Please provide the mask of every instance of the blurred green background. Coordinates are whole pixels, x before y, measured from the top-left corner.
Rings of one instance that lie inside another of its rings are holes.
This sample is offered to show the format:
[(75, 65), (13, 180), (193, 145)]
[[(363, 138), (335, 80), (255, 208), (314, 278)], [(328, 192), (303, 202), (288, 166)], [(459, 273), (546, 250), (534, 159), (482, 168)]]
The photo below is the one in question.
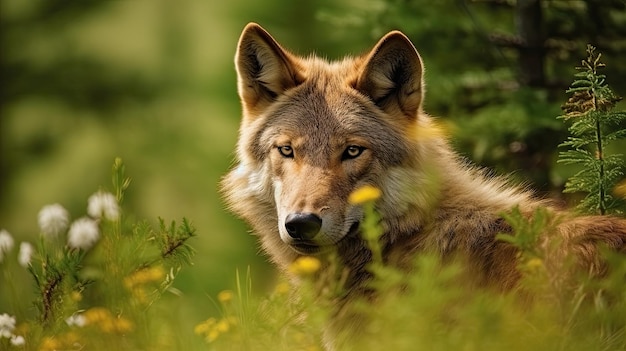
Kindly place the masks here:
[[(401, 29), (411, 37), (425, 61), (427, 86), (426, 110), (449, 124), (457, 150), (480, 164), (531, 182), (540, 192), (557, 196), (571, 170), (555, 166), (558, 144), (566, 138), (566, 126), (557, 119), (575, 68), (584, 56), (587, 42), (599, 47), (607, 66), (608, 81), (617, 93), (626, 94), (626, 3), (622, 0), (538, 1), (521, 0), (441, 1), (304, 0), (230, 1), (177, 0), (75, 1), (55, 0), (1, 0), (0, 165), (0, 228), (5, 228), (19, 241), (34, 241), (38, 235), (36, 215), (43, 205), (57, 202), (69, 209), (73, 219), (85, 215), (88, 196), (100, 188), (110, 189), (110, 170), (114, 158), (120, 156), (127, 165), (127, 175), (133, 178), (124, 206), (126, 213), (155, 222), (159, 216), (168, 220), (188, 217), (197, 229), (195, 265), (183, 271), (175, 286), (191, 300), (186, 306), (198, 321), (214, 309), (208, 297), (234, 286), (236, 269), (243, 273), (251, 266), (254, 287), (260, 292), (272, 282), (273, 273), (245, 225), (223, 209), (216, 184), (232, 162), (240, 114), (233, 60), (239, 33), (248, 21), (258, 22), (286, 47), (300, 54), (316, 53), (331, 59), (367, 51), (387, 30)], [(0, 301), (0, 313), (8, 302)]]

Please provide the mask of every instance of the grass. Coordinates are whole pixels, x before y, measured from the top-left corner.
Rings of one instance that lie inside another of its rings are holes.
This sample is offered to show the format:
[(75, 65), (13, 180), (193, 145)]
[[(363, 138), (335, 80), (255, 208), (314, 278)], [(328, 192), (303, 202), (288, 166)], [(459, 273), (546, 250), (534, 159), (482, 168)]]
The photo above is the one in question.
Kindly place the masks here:
[[(530, 244), (551, 220), (546, 211), (538, 211), (530, 223), (515, 211), (507, 217), (516, 230), (516, 237), (510, 242), (520, 249), (520, 270), (524, 276), (518, 290), (509, 293), (467, 288), (460, 263), (443, 264), (437, 256), (427, 254), (417, 257), (413, 273), (407, 274), (377, 262), (370, 266), (375, 275), (371, 285), (379, 294), (374, 304), (369, 300), (358, 301), (350, 307), (350, 313), (363, 317), (367, 322), (358, 325), (353, 332), (335, 336), (338, 350), (612, 350), (626, 350), (626, 261), (616, 253), (605, 253), (612, 272), (598, 281), (581, 274), (575, 289), (564, 288), (559, 273), (547, 269), (543, 264), (542, 253)], [(198, 325), (195, 333), (204, 338), (210, 350), (322, 350), (327, 339), (323, 334), (329, 327), (328, 318), (334, 314), (334, 302), (342, 293), (341, 287), (320, 286), (311, 269), (315, 264), (296, 261), (291, 269), (302, 281), (296, 289), (285, 280), (276, 285), (275, 291), (265, 297), (251, 299), (249, 293), (253, 279), (249, 277), (239, 284), (238, 293), (219, 301), (223, 311), (220, 319), (211, 319)], [(371, 220), (364, 230), (374, 236), (379, 230)], [(227, 320), (230, 327), (221, 329), (220, 322)], [(316, 274), (332, 276), (327, 270)]]

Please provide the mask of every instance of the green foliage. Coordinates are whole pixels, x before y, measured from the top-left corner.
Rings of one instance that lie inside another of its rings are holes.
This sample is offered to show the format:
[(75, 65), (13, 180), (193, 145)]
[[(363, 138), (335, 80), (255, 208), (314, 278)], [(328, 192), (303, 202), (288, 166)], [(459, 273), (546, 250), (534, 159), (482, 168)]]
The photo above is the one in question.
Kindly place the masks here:
[[(168, 225), (160, 218), (160, 230), (155, 230), (145, 221), (129, 222), (119, 206), (131, 181), (125, 175), (124, 165), (119, 157), (113, 165), (113, 193), (101, 191), (89, 197), (88, 216), (77, 219), (67, 228), (69, 214), (59, 205), (47, 206), (38, 214), (41, 233), (39, 246), (27, 255), (21, 247), (20, 262), (30, 273), (35, 284), (35, 304), (38, 313), (30, 319), (27, 313), (17, 314), (18, 327), (10, 331), (14, 337), (23, 337), (25, 349), (52, 350), (82, 348), (98, 350), (112, 347), (116, 349), (138, 349), (161, 348), (165, 343), (156, 336), (174, 325), (154, 317), (155, 305), (166, 292), (177, 292), (172, 287), (173, 281), (184, 265), (189, 265), (194, 252), (188, 241), (194, 236), (195, 230), (185, 218), (180, 225), (173, 221)], [(7, 277), (21, 268), (3, 264), (0, 268)], [(18, 311), (24, 299), (16, 290), (14, 295), (21, 297), (13, 301), (13, 308)], [(11, 289), (19, 289), (18, 281), (10, 281)], [(0, 345), (6, 342), (0, 336)]]
[(622, 212), (625, 204), (623, 200), (614, 197), (611, 192), (624, 175), (624, 168), (625, 164), (621, 154), (614, 154), (610, 155), (605, 151), (611, 142), (626, 137), (626, 112), (620, 111), (614, 111), (615, 105), (620, 99), (615, 95), (606, 82), (606, 76), (599, 73), (599, 69), (605, 66), (600, 62), (601, 54), (596, 54), (594, 46), (589, 45), (587, 51), (588, 57), (582, 61), (582, 66), (577, 68), (581, 71), (575, 75), (576, 79), (567, 92), (573, 94), (563, 107), (565, 115), (558, 117), (572, 122), (568, 129), (571, 135), (562, 145), (571, 149), (560, 153), (559, 163), (579, 165), (582, 169), (568, 180), (564, 191), (569, 193), (580, 192), (587, 193), (586, 197), (580, 202), (579, 209), (583, 211), (602, 214), (614, 212)]

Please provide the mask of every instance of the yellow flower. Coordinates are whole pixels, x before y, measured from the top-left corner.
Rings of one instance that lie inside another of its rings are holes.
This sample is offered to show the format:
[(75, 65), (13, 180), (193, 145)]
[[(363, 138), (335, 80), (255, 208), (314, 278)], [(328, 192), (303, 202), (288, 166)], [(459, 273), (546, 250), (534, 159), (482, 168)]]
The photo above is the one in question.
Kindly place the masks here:
[(150, 267), (138, 270), (134, 272), (130, 275), (124, 279), (124, 284), (130, 291), (134, 287), (138, 285), (143, 285), (152, 282), (159, 282), (163, 280), (165, 276), (165, 272), (161, 266), (157, 266), (155, 267)]
[(541, 259), (537, 258), (533, 258), (526, 262), (526, 267), (527, 269), (532, 271), (536, 271), (542, 268), (543, 266), (543, 262)]
[(110, 320), (112, 317), (110, 312), (106, 308), (100, 307), (95, 307), (89, 309), (83, 313), (85, 320), (86, 324), (96, 324), (105, 321)]
[(81, 340), (78, 334), (71, 332), (66, 333), (58, 335), (55, 337), (45, 337), (39, 347), (39, 351), (50, 351), (63, 350), (78, 349), (82, 349), (81, 345)]
[(194, 331), (195, 334), (199, 335), (206, 334), (213, 328), (216, 323), (216, 319), (214, 318), (210, 318), (205, 321), (195, 326)]
[(213, 328), (207, 333), (206, 338), (205, 338), (208, 343), (209, 341), (209, 343), (214, 341), (219, 337), (220, 333), (217, 329)]
[(614, 188), (614, 190), (613, 191), (615, 195), (624, 199), (626, 199), (626, 179), (622, 181)]
[(197, 335), (203, 336), (206, 342), (210, 343), (214, 341), (221, 335), (227, 333), (234, 327), (237, 325), (237, 321), (235, 317), (231, 316), (227, 317), (222, 317), (219, 321), (212, 317), (201, 323), (195, 326), (194, 333)]
[(82, 314), (85, 320), (85, 324), (94, 326), (107, 333), (126, 333), (131, 331), (135, 328), (131, 320), (121, 316), (115, 316), (107, 309), (103, 307), (95, 307), (89, 309)]
[(60, 341), (52, 337), (45, 337), (42, 342), (39, 348), (40, 351), (50, 351), (59, 349), (62, 346)]
[(357, 189), (350, 194), (348, 200), (349, 203), (357, 205), (377, 200), (382, 194), (381, 190), (375, 187), (369, 185), (365, 185)]
[(232, 301), (234, 295), (232, 291), (228, 290), (224, 290), (217, 294), (218, 301), (220, 301), (220, 303), (225, 304), (231, 301)]
[(119, 333), (126, 333), (131, 331), (135, 328), (134, 327), (133, 323), (128, 319), (123, 317), (120, 317), (116, 319), (116, 324), (115, 322), (116, 327), (116, 331)]
[(72, 291), (70, 296), (73, 301), (78, 302), (82, 300), (82, 294), (78, 291), (74, 291), (76, 290)]
[(226, 319), (222, 319), (216, 324), (215, 328), (218, 332), (223, 333), (225, 333), (229, 331), (230, 327), (229, 321)]
[(285, 282), (281, 282), (276, 285), (274, 289), (275, 294), (280, 295), (284, 295), (288, 294), (291, 288), (289, 284)]
[(295, 260), (289, 267), (289, 271), (297, 275), (301, 276), (305, 276), (310, 275), (316, 272), (320, 269), (321, 265), (320, 260), (314, 257), (308, 256), (302, 256)]

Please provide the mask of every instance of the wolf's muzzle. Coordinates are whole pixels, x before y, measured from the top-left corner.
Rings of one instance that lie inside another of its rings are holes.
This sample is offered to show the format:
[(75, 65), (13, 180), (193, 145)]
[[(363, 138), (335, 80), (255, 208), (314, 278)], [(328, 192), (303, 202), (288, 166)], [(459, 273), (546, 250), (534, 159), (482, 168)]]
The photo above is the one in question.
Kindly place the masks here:
[(322, 219), (318, 215), (311, 213), (291, 213), (286, 217), (285, 224), (285, 228), (287, 232), (293, 239), (300, 240), (312, 240), (317, 235), (321, 228), (322, 224)]

